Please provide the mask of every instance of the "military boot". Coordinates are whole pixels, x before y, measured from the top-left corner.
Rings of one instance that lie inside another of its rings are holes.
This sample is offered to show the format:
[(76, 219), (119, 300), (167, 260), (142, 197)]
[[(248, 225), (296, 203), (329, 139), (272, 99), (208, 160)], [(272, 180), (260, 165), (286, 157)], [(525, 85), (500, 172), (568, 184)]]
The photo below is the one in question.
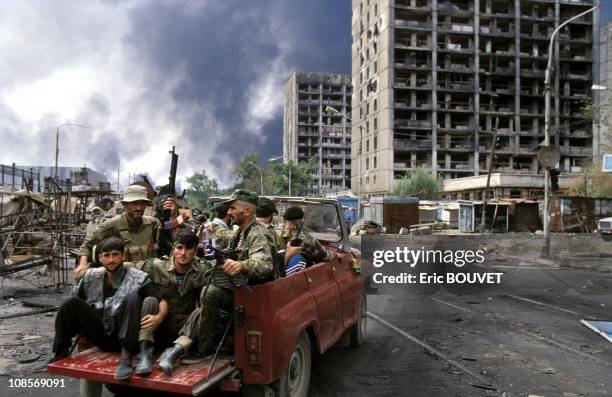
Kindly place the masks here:
[(114, 375), (115, 380), (125, 380), (130, 378), (132, 374), (133, 370), (132, 365), (132, 353), (127, 350), (123, 347), (121, 354), (118, 365), (116, 369), (115, 376)]
[(152, 371), (152, 362), (153, 344), (149, 341), (140, 341), (140, 347), (139, 352), (137, 356), (137, 365), (135, 371), (136, 374), (142, 377), (148, 376)]
[(170, 375), (173, 370), (173, 365), (174, 361), (181, 357), (184, 353), (184, 350), (182, 346), (178, 344), (174, 344), (174, 346), (167, 349), (163, 352), (158, 361), (158, 368), (162, 370), (166, 375)]

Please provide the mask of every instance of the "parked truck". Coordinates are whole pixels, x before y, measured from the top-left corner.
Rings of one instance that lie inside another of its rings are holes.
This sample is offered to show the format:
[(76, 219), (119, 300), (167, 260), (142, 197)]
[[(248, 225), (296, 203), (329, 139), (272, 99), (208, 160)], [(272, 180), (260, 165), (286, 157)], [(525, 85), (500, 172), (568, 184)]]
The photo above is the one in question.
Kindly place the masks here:
[(344, 253), (341, 257), (332, 261), (314, 264), (301, 271), (261, 284), (237, 288), (234, 294), (233, 327), (233, 354), (220, 356), (214, 361), (210, 358), (195, 364), (181, 364), (170, 377), (157, 369), (147, 378), (132, 376), (129, 383), (114, 381), (114, 374), (120, 353), (101, 351), (96, 347), (48, 365), (48, 373), (75, 377), (108, 384), (110, 390), (116, 390), (117, 385), (164, 391), (188, 395), (199, 395), (213, 388), (228, 391), (242, 391), (244, 395), (296, 397), (308, 395), (313, 354), (323, 354), (341, 339), (353, 346), (360, 346), (364, 343), (367, 305), (363, 284), (369, 270), (361, 266), (361, 253), (350, 246), (345, 219), (340, 205), (334, 199), (273, 198), (280, 212), (289, 205), (297, 205), (304, 208), (306, 225), (328, 250)]

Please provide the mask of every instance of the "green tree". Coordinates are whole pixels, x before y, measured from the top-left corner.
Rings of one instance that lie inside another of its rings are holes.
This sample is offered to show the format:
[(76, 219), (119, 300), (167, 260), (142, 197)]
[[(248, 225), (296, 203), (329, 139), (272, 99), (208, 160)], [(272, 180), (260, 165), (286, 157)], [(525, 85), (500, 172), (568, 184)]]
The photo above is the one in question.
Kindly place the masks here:
[(234, 173), (236, 177), (236, 182), (233, 188), (240, 189), (248, 189), (259, 193), (261, 189), (260, 183), (261, 179), (261, 170), (260, 161), (261, 157), (259, 153), (255, 152), (251, 152), (246, 154), (238, 164), (234, 168)]
[(206, 208), (208, 198), (215, 195), (219, 195), (221, 191), (220, 191), (217, 180), (208, 177), (205, 170), (201, 172), (196, 172), (190, 177), (186, 179), (187, 182), (190, 186), (186, 193), (186, 198), (190, 206), (202, 209)]
[(393, 191), (393, 196), (404, 197), (417, 197), (424, 200), (432, 200), (439, 199), (443, 186), (442, 180), (439, 175), (429, 171), (417, 169), (408, 173), (396, 181)]
[(583, 197), (612, 197), (612, 173), (607, 173), (602, 171), (602, 158), (593, 158), (585, 161), (583, 165), (583, 174), (573, 179), (570, 184), (570, 194)]
[[(585, 197), (612, 197), (612, 174), (603, 172), (602, 169), (602, 156), (597, 157), (595, 152), (592, 157), (585, 159), (581, 165), (583, 168), (583, 174), (573, 179), (570, 184), (570, 194)], [(582, 113), (586, 116), (592, 119), (595, 126), (599, 127), (603, 130), (612, 128), (612, 110), (611, 97), (604, 98), (604, 94), (600, 94), (601, 98), (599, 104), (594, 103), (590, 100), (582, 102)], [(610, 135), (600, 135), (600, 154), (612, 152), (612, 144)]]
[(318, 158), (310, 158), (308, 162), (302, 162), (297, 164), (292, 161), (285, 163), (270, 162), (266, 174), (266, 182), (267, 192), (276, 195), (289, 195), (289, 176), (291, 176), (291, 196), (301, 196), (305, 194), (312, 179), (311, 173), (315, 168), (318, 163)]

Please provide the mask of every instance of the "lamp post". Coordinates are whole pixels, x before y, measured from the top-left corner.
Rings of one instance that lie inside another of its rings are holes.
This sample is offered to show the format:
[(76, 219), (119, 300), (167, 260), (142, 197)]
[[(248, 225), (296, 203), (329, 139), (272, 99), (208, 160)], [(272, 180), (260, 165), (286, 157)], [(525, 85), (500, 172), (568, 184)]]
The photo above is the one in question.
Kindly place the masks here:
[[(590, 13), (600, 6), (595, 6), (563, 22), (552, 32), (549, 44), (547, 67), (545, 73), (544, 89), (545, 93), (545, 130), (544, 147), (550, 146), (551, 124), (550, 120), (551, 114), (550, 106), (551, 98), (551, 75), (553, 51), (553, 46), (557, 33), (565, 26), (571, 22), (581, 17)], [(549, 200), (550, 168), (545, 166), (544, 196), (544, 229), (545, 243), (542, 257), (548, 258), (550, 253), (550, 223)]]
[(260, 174), (260, 190), (261, 190), (260, 194), (263, 195), (264, 195), (263, 175), (263, 171), (261, 165), (257, 164), (256, 163), (252, 161), (248, 161), (248, 163), (253, 165), (259, 170)]
[[(342, 113), (337, 109), (331, 106), (327, 105), (324, 110), (324, 112), (330, 115), (335, 114), (342, 114), (346, 119), (352, 123), (352, 118), (348, 116), (344, 113)], [(360, 132), (359, 148), (358, 151), (358, 155), (361, 156), (362, 152), (361, 153), (362, 143), (362, 137)], [(361, 160), (360, 157), (358, 161), (359, 163), (359, 175), (361, 179)], [(361, 180), (360, 178), (359, 189), (359, 196), (361, 196)], [(346, 186), (343, 187), (346, 188)]]
[(65, 123), (58, 126), (56, 131), (55, 160), (54, 179), (57, 184), (58, 182), (58, 168), (59, 146), (59, 132), (61, 127), (66, 126), (73, 126), (87, 129), (91, 129), (93, 128), (85, 125), (72, 123)]

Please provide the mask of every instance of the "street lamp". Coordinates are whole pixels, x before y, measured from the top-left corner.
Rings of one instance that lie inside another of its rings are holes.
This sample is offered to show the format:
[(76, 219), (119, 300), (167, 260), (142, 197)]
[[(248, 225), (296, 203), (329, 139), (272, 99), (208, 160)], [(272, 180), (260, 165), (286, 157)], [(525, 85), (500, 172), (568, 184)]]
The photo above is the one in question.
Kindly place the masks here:
[[(359, 158), (358, 157), (359, 169), (359, 197), (361, 194), (361, 159), (360, 157), (362, 153), (362, 140), (361, 127), (360, 130), (360, 134), (358, 154)], [(328, 115), (334, 115), (341, 114), (348, 120), (352, 123), (352, 118), (348, 116), (344, 113), (342, 113), (334, 107), (327, 105), (324, 110)], [(343, 187), (346, 188), (346, 185)]]
[[(331, 106), (327, 105), (324, 110), (324, 112), (331, 115), (332, 114), (341, 114), (341, 112), (335, 108)], [(352, 122), (352, 118), (348, 116), (345, 114), (343, 114), (345, 118)]]
[(601, 139), (600, 131), (601, 117), (601, 103), (600, 99), (601, 91), (607, 90), (607, 87), (601, 85), (595, 84), (591, 86), (591, 90), (597, 92), (597, 152), (596, 154), (598, 159), (600, 155)]
[(258, 164), (252, 161), (248, 161), (248, 163), (253, 165), (259, 170), (260, 174), (260, 186), (261, 194), (263, 197), (264, 193), (263, 176), (263, 171), (261, 165)]
[(59, 132), (61, 127), (66, 126), (73, 126), (87, 129), (91, 129), (93, 128), (85, 125), (84, 125), (72, 123), (65, 123), (58, 126), (56, 131), (56, 135), (55, 162), (54, 179), (57, 184), (58, 182), (58, 167), (59, 145)]
[[(545, 73), (544, 89), (545, 93), (545, 132), (544, 147), (550, 146), (551, 122), (550, 123), (551, 113), (550, 107), (551, 97), (551, 75), (553, 51), (553, 46), (557, 33), (565, 26), (571, 22), (581, 17), (590, 13), (600, 6), (595, 6), (563, 22), (552, 32), (549, 44), (547, 67)], [(545, 166), (544, 196), (544, 228), (545, 244), (543, 254), (545, 258), (549, 258), (550, 248), (550, 222), (549, 201), (550, 167)]]

